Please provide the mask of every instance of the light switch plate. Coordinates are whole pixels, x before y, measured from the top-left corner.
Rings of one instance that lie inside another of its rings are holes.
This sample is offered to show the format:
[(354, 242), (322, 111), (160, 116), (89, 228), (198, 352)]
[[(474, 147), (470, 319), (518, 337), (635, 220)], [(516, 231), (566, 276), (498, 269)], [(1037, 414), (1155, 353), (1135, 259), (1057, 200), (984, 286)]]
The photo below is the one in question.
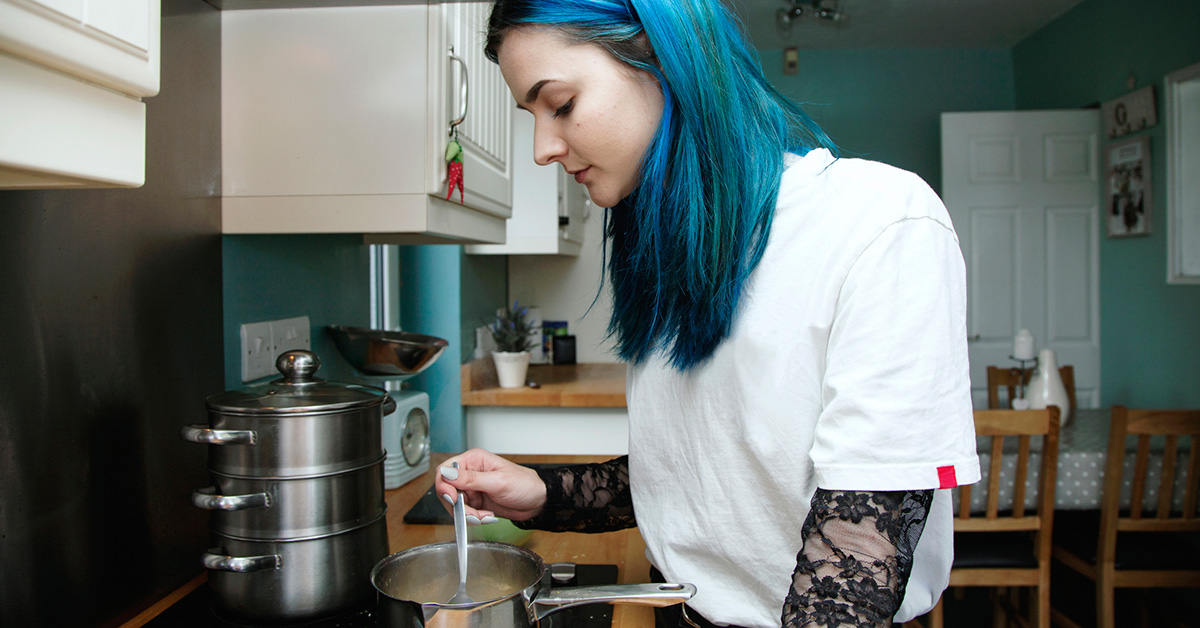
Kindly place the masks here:
[(243, 324), (240, 329), (241, 343), (241, 376), (243, 383), (269, 376), (275, 373), (274, 362), (275, 357), (271, 326), (268, 321), (248, 324)]
[(310, 322), (307, 316), (246, 324), (240, 327), (241, 341), (241, 369), (242, 381), (247, 382), (276, 375), (278, 371), (275, 366), (276, 357), (287, 351), (297, 349), (311, 350), (311, 339)]
[(798, 51), (797, 47), (788, 47), (783, 50), (784, 55), (783, 60), (783, 74), (788, 75), (794, 75), (798, 73), (799, 62)]
[(298, 349), (311, 350), (311, 343), (310, 322), (307, 316), (298, 317), (274, 321), (270, 322), (274, 347), (274, 355), (277, 356), (287, 351)]

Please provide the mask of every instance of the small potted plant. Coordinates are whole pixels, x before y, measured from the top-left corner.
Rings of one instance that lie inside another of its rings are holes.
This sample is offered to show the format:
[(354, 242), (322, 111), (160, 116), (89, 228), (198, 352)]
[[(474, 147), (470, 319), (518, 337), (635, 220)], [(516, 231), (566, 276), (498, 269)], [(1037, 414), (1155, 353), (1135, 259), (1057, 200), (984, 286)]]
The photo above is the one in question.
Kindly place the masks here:
[(497, 348), (492, 354), (500, 386), (504, 388), (519, 388), (525, 385), (527, 372), (530, 361), (530, 353), (534, 340), (533, 336), (537, 323), (528, 319), (528, 309), (520, 306), (515, 300), (512, 306), (497, 314), (495, 321), (488, 326)]

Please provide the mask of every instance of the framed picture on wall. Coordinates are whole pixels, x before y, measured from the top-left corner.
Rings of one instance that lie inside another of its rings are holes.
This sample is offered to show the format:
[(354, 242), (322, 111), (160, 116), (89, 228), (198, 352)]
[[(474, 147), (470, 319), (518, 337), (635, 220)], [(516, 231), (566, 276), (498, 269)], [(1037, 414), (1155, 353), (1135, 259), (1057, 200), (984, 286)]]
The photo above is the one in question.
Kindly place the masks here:
[(1109, 237), (1141, 236), (1151, 233), (1152, 214), (1150, 144), (1148, 136), (1144, 135), (1110, 144), (1106, 147), (1106, 180), (1107, 184), (1106, 215), (1107, 233)]

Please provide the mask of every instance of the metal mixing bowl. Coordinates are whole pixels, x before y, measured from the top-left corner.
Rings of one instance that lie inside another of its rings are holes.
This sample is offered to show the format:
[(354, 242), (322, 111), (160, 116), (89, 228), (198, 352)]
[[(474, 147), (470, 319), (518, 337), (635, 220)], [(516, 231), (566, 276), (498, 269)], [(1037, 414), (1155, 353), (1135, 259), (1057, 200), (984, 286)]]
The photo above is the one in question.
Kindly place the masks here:
[(365, 328), (333, 325), (326, 327), (339, 351), (351, 365), (364, 374), (394, 377), (409, 377), (420, 373), (434, 362), (448, 345), (445, 339), (410, 332), (373, 330)]

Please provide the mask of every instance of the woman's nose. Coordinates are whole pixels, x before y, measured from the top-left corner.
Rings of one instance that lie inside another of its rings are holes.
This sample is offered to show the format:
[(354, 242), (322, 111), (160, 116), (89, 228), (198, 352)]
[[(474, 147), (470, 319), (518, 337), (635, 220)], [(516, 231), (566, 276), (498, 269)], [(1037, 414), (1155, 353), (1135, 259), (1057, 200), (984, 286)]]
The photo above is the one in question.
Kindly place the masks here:
[(543, 125), (535, 125), (534, 140), (534, 158), (536, 163), (543, 166), (551, 164), (562, 159), (566, 152), (566, 143), (557, 135), (541, 127)]

